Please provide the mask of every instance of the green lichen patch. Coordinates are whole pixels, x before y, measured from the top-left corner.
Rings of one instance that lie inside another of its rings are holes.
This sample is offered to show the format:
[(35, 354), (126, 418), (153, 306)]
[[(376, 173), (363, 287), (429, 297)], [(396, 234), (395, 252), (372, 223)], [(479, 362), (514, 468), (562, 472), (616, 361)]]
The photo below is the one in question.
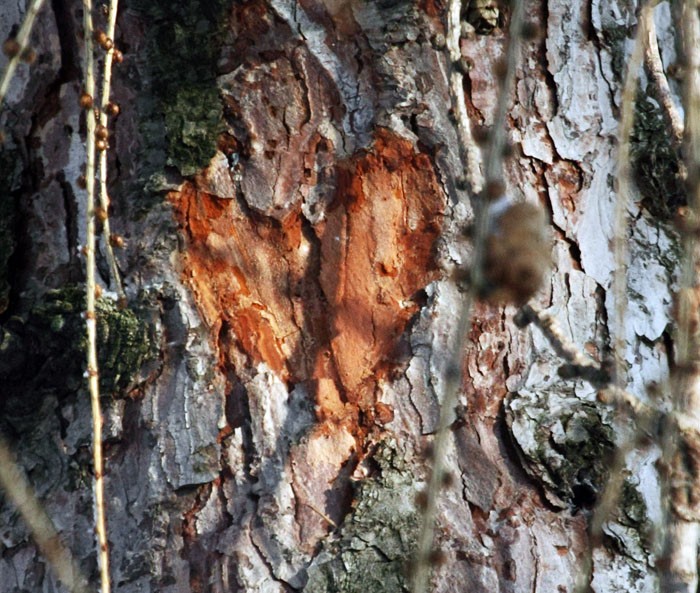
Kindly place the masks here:
[[(84, 373), (86, 365), (86, 332), (83, 314), (85, 307), (85, 295), (83, 286), (69, 286), (58, 290), (49, 291), (40, 302), (22, 317), (12, 317), (0, 329), (0, 349), (2, 353), (0, 365), (0, 381), (4, 386), (3, 399), (12, 406), (14, 414), (28, 413), (45, 394), (52, 393), (60, 398), (76, 392), (85, 384)], [(119, 308), (112, 299), (100, 298), (97, 303), (98, 349), (98, 363), (100, 375), (100, 387), (103, 394), (118, 395), (134, 387), (140, 370), (147, 361), (154, 358), (157, 352), (154, 327), (145, 318), (146, 312)]]
[[(98, 347), (98, 364), (100, 376), (100, 389), (103, 394), (116, 394), (130, 386), (132, 380), (146, 360), (156, 354), (152, 334), (148, 325), (139, 319), (134, 311), (128, 308), (120, 309), (112, 299), (101, 298), (96, 301)], [(87, 343), (85, 324), (81, 314), (85, 309), (84, 287), (72, 286), (49, 292), (43, 302), (35, 308), (28, 322), (33, 328), (44, 330), (48, 340), (62, 346), (54, 352), (53, 361), (73, 370), (73, 380), (77, 370), (80, 378), (85, 366), (85, 351)]]
[(117, 394), (130, 387), (137, 374), (146, 361), (156, 356), (157, 350), (152, 329), (149, 325), (140, 319), (136, 311), (129, 308), (120, 309), (115, 301), (105, 298), (97, 299), (98, 345), (98, 360), (100, 372), (100, 387), (103, 393)]
[(660, 107), (657, 102), (640, 92), (636, 97), (634, 126), (631, 136), (631, 165), (636, 184), (643, 198), (642, 203), (656, 218), (666, 221), (674, 218), (679, 207), (686, 204), (686, 194), (681, 173), (682, 167), (679, 147), (674, 145)]
[(165, 129), (169, 139), (169, 151), (167, 164), (177, 167), (183, 175), (192, 175), (208, 164), (215, 151), (217, 138), (222, 129), (222, 110), (218, 90), (212, 87), (202, 86), (193, 86), (177, 90), (172, 101), (165, 105)]
[(308, 570), (309, 579), (303, 593), (401, 593), (407, 590), (407, 567), (415, 549), (420, 522), (420, 516), (414, 504), (416, 493), (416, 480), (394, 441), (388, 440), (380, 444), (373, 458), (380, 468), (376, 476), (362, 482), (357, 492), (355, 509), (344, 521), (337, 539), (325, 545)]
[(601, 36), (603, 44), (608, 47), (611, 55), (611, 66), (613, 74), (616, 80), (620, 82), (624, 79), (626, 62), (628, 58), (626, 52), (626, 45), (628, 40), (634, 35), (631, 27), (627, 25), (614, 22), (609, 22), (604, 24)]
[(630, 480), (625, 480), (623, 484), (622, 491), (620, 497), (621, 502), (620, 507), (623, 513), (622, 522), (631, 526), (638, 527), (648, 522), (647, 506), (641, 494)]
[[(151, 176), (161, 174), (164, 164), (176, 167), (182, 175), (191, 175), (206, 166), (215, 152), (218, 135), (223, 128), (221, 102), (216, 84), (216, 67), (226, 27), (226, 16), (229, 3), (224, 0), (171, 2), (139, 0), (132, 7), (141, 14), (148, 29), (147, 43), (142, 52), (142, 79), (149, 92), (140, 94), (139, 105), (141, 134), (144, 140), (142, 174), (146, 182)], [(166, 147), (166, 155), (161, 154), (163, 143)]]
[(607, 547), (614, 551), (616, 555), (623, 555), (632, 560), (643, 572), (648, 562), (649, 554), (654, 550), (654, 526), (648, 516), (647, 507), (637, 485), (629, 478), (625, 478), (621, 485), (615, 509), (610, 515), (603, 528), (606, 538), (605, 542)]
[(647, 506), (642, 495), (637, 486), (632, 480), (628, 478), (623, 483), (619, 498), (617, 519), (621, 524), (634, 530), (638, 534), (640, 547), (648, 551), (653, 547), (654, 527), (652, 522), (649, 517)]
[(613, 431), (609, 421), (609, 411), (602, 404), (559, 395), (545, 394), (540, 398), (530, 394), (521, 393), (512, 395), (506, 403), (506, 419), (512, 436), (527, 472), (542, 485), (546, 498), (556, 506), (590, 507), (594, 505), (606, 479), (614, 444)]

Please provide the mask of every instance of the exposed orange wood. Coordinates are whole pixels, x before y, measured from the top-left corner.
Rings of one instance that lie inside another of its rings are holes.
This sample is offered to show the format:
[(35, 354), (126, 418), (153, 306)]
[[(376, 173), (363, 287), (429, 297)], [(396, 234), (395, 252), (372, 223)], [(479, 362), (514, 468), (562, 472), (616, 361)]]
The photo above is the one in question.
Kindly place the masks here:
[[(337, 164), (336, 196), (324, 220), (313, 227), (303, 219), (297, 206), (281, 222), (249, 211), (237, 200), (218, 199), (189, 182), (169, 196), (179, 223), (187, 239), (187, 248), (183, 255), (183, 271), (212, 334), (222, 365), (235, 371), (234, 359), (227, 350), (233, 344), (247, 355), (251, 364), (265, 363), (285, 381), (306, 382), (315, 396), (319, 421), (341, 423), (354, 434), (363, 433), (362, 418), (374, 418), (375, 390), (377, 384), (395, 364), (394, 352), (410, 318), (420, 309), (414, 296), (438, 275), (432, 251), (441, 228), (444, 198), (429, 157), (416, 151), (411, 142), (381, 128), (371, 149)], [(221, 340), (220, 331), (231, 332), (227, 340)], [(387, 421), (388, 410), (378, 415)]]

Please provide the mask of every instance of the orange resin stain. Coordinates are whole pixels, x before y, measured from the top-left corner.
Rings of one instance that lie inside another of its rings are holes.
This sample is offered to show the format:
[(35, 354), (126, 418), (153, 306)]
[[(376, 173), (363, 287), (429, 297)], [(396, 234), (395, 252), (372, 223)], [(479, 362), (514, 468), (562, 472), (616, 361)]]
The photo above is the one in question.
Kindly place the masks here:
[(336, 195), (324, 221), (314, 226), (303, 218), (298, 207), (280, 221), (246, 210), (239, 200), (214, 198), (190, 182), (169, 196), (187, 245), (182, 255), (183, 274), (209, 327), (222, 367), (228, 373), (236, 373), (239, 365), (266, 363), (285, 383), (304, 383), (314, 396), (320, 423), (341, 426), (360, 437), (368, 428), (360, 426), (363, 417), (374, 417), (375, 387), (396, 363), (394, 353), (409, 320), (421, 308), (416, 295), (438, 275), (433, 258), (434, 242), (440, 233), (445, 199), (428, 156), (416, 152), (410, 142), (380, 128), (372, 148), (336, 165)]

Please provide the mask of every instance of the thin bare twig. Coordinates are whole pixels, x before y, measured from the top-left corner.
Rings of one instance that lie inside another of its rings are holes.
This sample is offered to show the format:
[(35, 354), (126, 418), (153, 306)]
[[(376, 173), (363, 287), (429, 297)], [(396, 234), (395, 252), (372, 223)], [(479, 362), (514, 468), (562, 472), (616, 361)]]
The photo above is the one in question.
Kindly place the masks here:
[[(629, 62), (622, 94), (621, 117), (618, 135), (619, 142), (618, 161), (618, 190), (614, 213), (615, 233), (613, 240), (613, 249), (615, 265), (612, 282), (615, 305), (614, 313), (615, 339), (614, 343), (615, 365), (614, 379), (618, 385), (624, 380), (623, 371), (626, 348), (625, 321), (627, 306), (627, 272), (629, 255), (628, 246), (628, 210), (631, 200), (632, 179), (631, 172), (631, 134), (634, 123), (634, 111), (641, 67), (643, 59), (644, 35), (646, 30), (645, 26), (639, 26)], [(653, 6), (648, 2), (641, 7), (640, 21), (647, 22), (653, 19)]]
[(514, 322), (521, 328), (533, 322), (542, 332), (549, 342), (556, 354), (563, 358), (567, 364), (560, 368), (560, 374), (565, 378), (580, 378), (587, 381), (597, 388), (603, 388), (609, 386), (611, 379), (610, 375), (601, 365), (582, 354), (564, 334), (556, 319), (544, 311), (534, 303), (529, 303), (520, 308), (514, 317)]
[(673, 99), (668, 81), (664, 69), (660, 54), (653, 15), (653, 6), (646, 5), (650, 8), (641, 11), (639, 20), (640, 34), (642, 38), (645, 68), (653, 84), (652, 89), (662, 108), (663, 115), (671, 131), (672, 146), (679, 147), (683, 138), (683, 121)]
[(482, 191), (484, 179), (481, 169), (482, 160), (480, 151), (473, 137), (464, 96), (464, 86), (463, 74), (458, 66), (463, 63), (460, 42), (462, 0), (450, 0), (448, 5), (446, 45), (448, 57), (448, 81), (453, 114), (454, 114), (461, 160), (464, 166), (467, 188), (472, 195), (476, 195)]
[[(416, 565), (413, 572), (412, 593), (425, 593), (429, 585), (438, 497), (445, 479), (445, 458), (461, 384), (461, 361), (471, 320), (477, 287), (481, 285), (484, 242), (487, 236), (488, 204), (473, 200), (476, 230), (473, 247), (470, 285), (464, 294), (456, 324), (452, 334), (450, 347), (451, 357), (447, 365), (439, 421), (432, 448), (432, 467), (427, 489), (421, 529), (418, 540)], [(447, 46), (450, 70), (449, 83), (452, 107), (456, 122), (460, 153), (464, 165), (466, 182), (472, 199), (478, 197), (484, 187), (484, 177), (481, 171), (481, 155), (472, 135), (464, 98), (463, 76), (456, 66), (462, 61), (460, 46), (461, 16), (461, 0), (449, 0), (447, 18)], [(508, 70), (502, 81), (494, 123), (496, 131), (492, 134), (489, 155), (494, 160), (489, 169), (499, 180), (502, 176), (502, 156), (506, 130), (500, 131), (500, 126), (505, 126), (505, 114), (515, 73), (515, 65), (519, 50), (524, 2), (516, 2), (511, 17), (507, 64)]]
[[(126, 303), (126, 298), (122, 284), (119, 270), (114, 253), (111, 240), (111, 232), (109, 214), (110, 200), (107, 188), (107, 150), (102, 150), (99, 155), (100, 205), (104, 214), (103, 227), (103, 232), (106, 254), (110, 270), (110, 277), (117, 294), (119, 303)], [(105, 33), (107, 39), (111, 41), (110, 47), (106, 52), (104, 63), (101, 96), (100, 124), (106, 131), (108, 124), (108, 107), (110, 100), (111, 77), (114, 52), (114, 38), (118, 5), (118, 0), (111, 0), (110, 5), (107, 26)]]
[[(627, 372), (625, 358), (627, 347), (626, 333), (627, 297), (627, 275), (629, 255), (628, 241), (629, 215), (628, 209), (631, 202), (632, 183), (631, 166), (631, 135), (634, 123), (636, 98), (643, 58), (647, 28), (642, 23), (653, 22), (653, 2), (646, 2), (641, 6), (638, 28), (629, 62), (622, 93), (621, 115), (618, 136), (619, 141), (618, 160), (618, 179), (617, 198), (614, 211), (615, 233), (613, 240), (613, 251), (615, 266), (612, 281), (612, 289), (614, 297), (614, 349), (612, 382), (614, 390), (625, 391)], [(588, 578), (592, 565), (591, 550), (601, 544), (603, 528), (615, 507), (624, 483), (624, 471), (626, 457), (637, 439), (628, 439), (615, 449), (607, 481), (594, 509), (590, 522), (591, 549), (580, 573), (578, 591), (588, 590)], [(623, 409), (615, 398), (616, 421), (621, 422)]]
[[(682, 440), (688, 437), (677, 430), (667, 430), (663, 443), (663, 461), (670, 470), (671, 479), (665, 485), (668, 503), (665, 549), (666, 569), (663, 574), (662, 586), (666, 589), (682, 592), (697, 592), (698, 580), (697, 556), (700, 539), (700, 519), (697, 508), (692, 509), (696, 501), (686, 499), (688, 488), (676, 482), (675, 476), (684, 476), (683, 482), (689, 483), (691, 496), (697, 497), (699, 486), (693, 476), (697, 470), (693, 467), (686, 467), (685, 463), (696, 464), (698, 455), (681, 454)], [(672, 404), (674, 412), (689, 418), (691, 426), (697, 427), (700, 422), (700, 379), (697, 361), (700, 356), (700, 346), (696, 332), (698, 323), (698, 261), (696, 232), (685, 232), (682, 238), (682, 255), (676, 318), (677, 326), (674, 344), (676, 368), (671, 377)], [(697, 221), (700, 214), (700, 17), (696, 0), (682, 2), (680, 30), (682, 34), (685, 73), (683, 99), (685, 117), (683, 151), (687, 173), (688, 205), (691, 220)]]
[[(614, 327), (612, 388), (608, 392), (624, 391), (627, 380), (625, 357), (627, 346), (625, 319), (627, 315), (627, 273), (629, 254), (627, 234), (629, 226), (629, 206), (631, 202), (632, 181), (630, 156), (631, 150), (630, 139), (634, 122), (635, 105), (640, 71), (643, 61), (645, 27), (639, 26), (635, 37), (622, 92), (622, 102), (619, 132), (617, 199), (615, 205), (615, 233), (613, 237), (613, 255), (615, 263), (612, 284), (615, 306), (612, 317)], [(588, 591), (593, 562), (593, 549), (600, 545), (603, 535), (603, 528), (615, 506), (624, 482), (624, 469), (626, 457), (633, 445), (633, 440), (629, 439), (615, 449), (607, 482), (597, 502), (589, 524), (591, 543), (579, 570), (576, 591)], [(641, 9), (640, 22), (653, 18), (653, 3), (645, 2)], [(616, 410), (615, 421), (620, 424), (625, 410), (619, 398), (613, 400)], [(599, 389), (605, 385), (596, 385)]]
[[(110, 589), (108, 543), (107, 539), (104, 498), (104, 475), (102, 445), (102, 426), (103, 422), (99, 397), (99, 381), (97, 355), (96, 293), (95, 230), (95, 208), (94, 204), (95, 178), (95, 141), (96, 119), (93, 111), (89, 110), (86, 112), (87, 126), (86, 153), (86, 184), (87, 193), (86, 216), (86, 294), (87, 358), (87, 373), (92, 412), (94, 483), (95, 509), (98, 562), (100, 571), (101, 593), (109, 593)], [(90, 97), (95, 98), (93, 29), (91, 0), (83, 0), (85, 51), (85, 92)]]
[(0, 111), (11, 80), (14, 74), (18, 64), (28, 46), (29, 37), (36, 17), (43, 3), (43, 0), (33, 0), (28, 9), (22, 24), (15, 39), (17, 45), (11, 56), (0, 81)]
[(28, 526), (32, 536), (42, 554), (47, 560), (64, 586), (72, 593), (87, 593), (86, 580), (81, 574), (70, 552), (63, 544), (51, 520), (45, 511), (25, 477), (15, 462), (6, 443), (0, 437), (0, 484)]

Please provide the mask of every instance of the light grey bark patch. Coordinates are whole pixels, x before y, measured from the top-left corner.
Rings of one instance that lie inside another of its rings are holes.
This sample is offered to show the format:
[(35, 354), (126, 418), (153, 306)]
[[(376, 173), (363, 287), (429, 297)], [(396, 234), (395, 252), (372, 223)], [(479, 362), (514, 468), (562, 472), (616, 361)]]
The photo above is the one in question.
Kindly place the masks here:
[[(273, 8), (287, 23), (305, 42), (306, 46), (333, 82), (346, 109), (342, 125), (346, 140), (353, 143), (345, 147), (348, 153), (353, 152), (357, 146), (355, 142), (361, 147), (370, 140), (370, 124), (373, 119), (374, 110), (371, 99), (374, 93), (363, 92), (361, 81), (355, 64), (349, 62), (344, 56), (340, 56), (330, 50), (326, 41), (328, 32), (323, 26), (311, 19), (303, 7), (293, 0), (274, 0), (271, 4)], [(370, 87), (368, 73), (364, 73), (365, 87)]]
[(354, 510), (344, 521), (334, 540), (327, 541), (308, 569), (308, 581), (303, 593), (402, 593), (407, 590), (408, 573), (420, 522), (419, 512), (415, 505), (415, 499), (419, 486), (411, 469), (411, 460), (403, 459), (400, 449), (394, 441), (388, 440), (379, 444), (372, 458), (379, 466), (378, 474), (359, 483)]
[(550, 503), (561, 508), (581, 506), (586, 507), (592, 506), (601, 492), (614, 448), (613, 431), (611, 424), (611, 411), (600, 404), (581, 400), (571, 393), (565, 393), (562, 385), (562, 392), (543, 392), (537, 394), (525, 391), (512, 394), (505, 403), (507, 425), (516, 444), (525, 469), (543, 487), (545, 496)]
[[(309, 559), (301, 549), (299, 539), (299, 527), (296, 520), (298, 503), (292, 486), (293, 474), (289, 458), (290, 449), (312, 423), (312, 419), (299, 398), (300, 393), (289, 395), (287, 388), (276, 375), (261, 363), (253, 377), (245, 383), (249, 400), (253, 449), (250, 453), (252, 462), (249, 467), (250, 475), (257, 480), (252, 486), (252, 491), (259, 497), (255, 514), (250, 523), (251, 541), (265, 561), (274, 577), (294, 587), (302, 587), (305, 582), (304, 568)], [(294, 412), (302, 412), (298, 417)]]
[(168, 481), (176, 489), (186, 486), (205, 483), (214, 479), (220, 471), (220, 446), (217, 440), (219, 422), (223, 415), (224, 390), (222, 377), (214, 370), (214, 358), (206, 332), (185, 299), (177, 302), (166, 318), (166, 323), (171, 325), (165, 329), (165, 337), (176, 335), (183, 339), (169, 342), (164, 351), (163, 371), (147, 399), (146, 420), (156, 434), (160, 455), (160, 463)]

